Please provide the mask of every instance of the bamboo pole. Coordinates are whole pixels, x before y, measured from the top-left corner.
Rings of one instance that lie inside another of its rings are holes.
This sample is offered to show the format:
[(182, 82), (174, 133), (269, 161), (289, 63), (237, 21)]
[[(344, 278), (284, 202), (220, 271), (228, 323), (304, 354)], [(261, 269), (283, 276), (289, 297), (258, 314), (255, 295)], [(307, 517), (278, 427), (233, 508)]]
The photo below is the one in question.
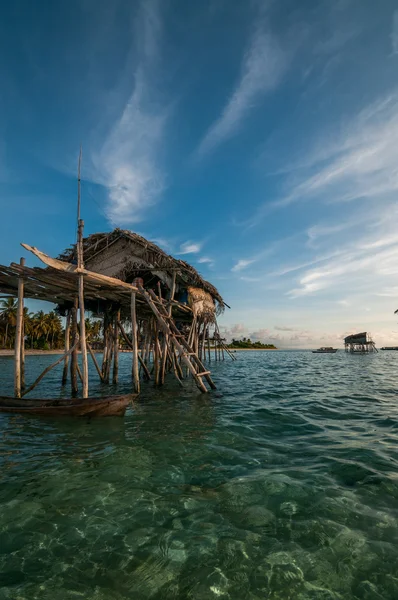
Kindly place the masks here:
[(136, 308), (136, 293), (132, 291), (131, 298), (131, 321), (132, 333), (133, 355), (133, 372), (134, 388), (136, 393), (140, 392), (139, 370), (138, 365), (138, 348), (137, 331)]
[(78, 338), (77, 327), (77, 299), (75, 298), (73, 307), (71, 309), (71, 331), (73, 351), (71, 354), (70, 370), (71, 378), (71, 390), (72, 396), (77, 395), (78, 391), (77, 374), (78, 356), (77, 351), (78, 353), (77, 342)]
[[(88, 364), (86, 340), (85, 319), (84, 296), (84, 276), (81, 272), (79, 275), (79, 302), (80, 324), (80, 346), (82, 359), (83, 375), (83, 382), (82, 397), (87, 399), (89, 390), (88, 385)], [(81, 218), (79, 221), (78, 231), (79, 239), (78, 244), (80, 248), (78, 263), (79, 268), (83, 268), (83, 232), (84, 222)], [(80, 172), (79, 174), (79, 182), (80, 180)]]
[[(22, 346), (24, 342), (22, 338), (23, 329), (24, 303), (24, 283), (21, 275), (18, 279), (18, 300), (16, 320), (15, 346), (14, 369), (14, 394), (16, 398), (21, 398), (21, 368)], [(24, 268), (25, 262), (25, 258), (20, 258), (20, 266)]]
[(21, 393), (25, 388), (25, 330), (24, 313), (24, 309), (23, 312), (22, 322), (21, 341), (21, 346), (20, 350), (21, 358)]
[(107, 365), (108, 347), (108, 314), (106, 310), (104, 314), (103, 331), (103, 351), (101, 371), (102, 371), (103, 380), (105, 383)]
[(145, 324), (145, 335), (144, 350), (144, 354), (143, 358), (146, 365), (150, 364), (149, 363), (150, 352), (151, 330), (151, 323), (150, 319), (148, 319)]
[[(192, 374), (198, 387), (203, 393), (207, 393), (206, 387), (201, 379), (198, 375), (195, 368), (186, 354), (184, 348), (187, 344), (184, 338), (181, 336), (181, 343), (175, 338), (176, 332), (172, 330), (172, 342), (179, 352), (180, 356)], [(141, 286), (140, 290), (150, 306), (155, 316), (160, 327), (164, 333), (170, 333), (169, 325), (164, 320), (154, 303), (151, 297), (151, 289), (147, 293)], [(211, 381), (212, 386), (216, 387), (206, 371), (206, 379)], [(172, 325), (174, 321), (170, 321), (170, 325)]]
[(120, 308), (116, 314), (115, 318), (114, 331), (114, 352), (113, 375), (113, 385), (118, 383), (119, 359), (119, 338), (118, 323), (120, 320)]
[[(62, 356), (55, 362), (46, 368), (39, 376), (32, 385), (27, 388), (22, 395), (23, 396), (27, 395), (30, 392), (34, 389), (47, 373), (60, 363), (65, 360), (65, 358), (66, 354)], [(77, 347), (78, 347), (79, 341), (78, 339), (76, 342), (68, 352), (68, 355), (72, 354)]]
[[(69, 351), (70, 345), (70, 332), (71, 312), (69, 308), (66, 319), (65, 334), (65, 340), (64, 347), (65, 353)], [(69, 362), (69, 355), (65, 357), (62, 379), (62, 385), (65, 385), (67, 382), (67, 378)]]
[[(166, 362), (168, 355), (167, 348), (168, 350), (169, 342), (168, 334), (164, 333), (164, 339), (163, 352), (160, 371), (160, 384), (163, 385), (165, 380)], [(171, 290), (170, 291), (169, 302), (168, 315), (170, 319), (172, 315), (172, 303), (174, 299), (176, 283), (176, 272), (174, 271), (173, 273)], [(159, 286), (159, 297), (161, 293)]]
[(103, 383), (104, 381), (102, 373), (97, 361), (97, 360), (89, 342), (86, 342), (87, 346), (88, 349), (94, 364), (101, 381)]
[[(143, 369), (146, 379), (150, 380), (151, 378), (148, 368), (140, 354), (138, 352), (138, 359)], [(128, 346), (132, 349), (133, 349), (133, 345), (131, 341), (129, 340), (127, 335), (121, 323), (121, 322), (118, 323), (120, 331)]]
[(106, 383), (108, 383), (109, 385), (111, 368), (112, 364), (113, 354), (114, 341), (112, 324), (110, 322), (108, 330), (108, 340), (109, 338), (108, 347), (108, 356), (106, 374)]
[(77, 363), (76, 367), (78, 376), (80, 380), (81, 383), (83, 383), (83, 377), (79, 364)]

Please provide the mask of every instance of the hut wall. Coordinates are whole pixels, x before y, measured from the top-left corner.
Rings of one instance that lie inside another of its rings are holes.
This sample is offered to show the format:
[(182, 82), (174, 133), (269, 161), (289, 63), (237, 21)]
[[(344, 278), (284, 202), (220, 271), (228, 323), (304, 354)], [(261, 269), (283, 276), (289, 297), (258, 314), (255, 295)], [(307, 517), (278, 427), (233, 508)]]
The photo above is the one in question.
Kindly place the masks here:
[[(145, 254), (145, 249), (129, 240), (125, 238), (120, 238), (91, 259), (87, 259), (86, 267), (88, 269), (105, 275), (125, 279), (119, 275), (130, 265), (135, 263), (146, 266), (153, 269), (153, 265), (151, 265), (147, 262)], [(172, 277), (167, 274), (163, 271), (151, 271), (155, 275), (165, 283), (170, 289), (172, 282)]]
[(98, 272), (104, 275), (116, 277), (119, 272), (123, 270), (128, 262), (134, 260), (138, 262), (142, 262), (142, 258), (138, 255), (133, 255), (130, 243), (127, 239), (121, 238), (95, 256), (91, 259), (87, 260), (86, 264), (86, 268), (93, 271)]

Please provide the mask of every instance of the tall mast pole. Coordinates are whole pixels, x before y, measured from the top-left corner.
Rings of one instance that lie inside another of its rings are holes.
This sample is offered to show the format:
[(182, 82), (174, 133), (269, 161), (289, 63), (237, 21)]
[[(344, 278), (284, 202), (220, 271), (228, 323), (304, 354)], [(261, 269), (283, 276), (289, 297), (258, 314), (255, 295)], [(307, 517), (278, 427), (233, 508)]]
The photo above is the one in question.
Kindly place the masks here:
[[(83, 398), (88, 398), (88, 364), (86, 338), (85, 321), (84, 296), (84, 277), (82, 273), (79, 273), (78, 289), (79, 297), (80, 329), (80, 346), (82, 358), (82, 365), (83, 387), (82, 394)], [(78, 166), (78, 183), (77, 228), (77, 254), (78, 270), (83, 269), (84, 265), (83, 258), (83, 237), (84, 221), (80, 218), (81, 212), (81, 170), (82, 148), (80, 147)]]

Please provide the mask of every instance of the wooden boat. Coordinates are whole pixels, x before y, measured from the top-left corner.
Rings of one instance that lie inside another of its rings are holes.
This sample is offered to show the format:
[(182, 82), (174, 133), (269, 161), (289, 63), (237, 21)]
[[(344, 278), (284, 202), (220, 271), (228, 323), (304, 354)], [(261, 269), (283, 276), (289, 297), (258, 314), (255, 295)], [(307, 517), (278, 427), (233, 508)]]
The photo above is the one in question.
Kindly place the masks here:
[(87, 398), (47, 399), (19, 399), (14, 397), (0, 396), (0, 412), (8, 412), (24, 414), (51, 416), (87, 416), (91, 417), (104, 416), (123, 416), (129, 403), (139, 394), (127, 394), (125, 395)]
[(331, 347), (322, 347), (316, 350), (313, 350), (312, 353), (336, 353), (337, 351), (338, 350)]

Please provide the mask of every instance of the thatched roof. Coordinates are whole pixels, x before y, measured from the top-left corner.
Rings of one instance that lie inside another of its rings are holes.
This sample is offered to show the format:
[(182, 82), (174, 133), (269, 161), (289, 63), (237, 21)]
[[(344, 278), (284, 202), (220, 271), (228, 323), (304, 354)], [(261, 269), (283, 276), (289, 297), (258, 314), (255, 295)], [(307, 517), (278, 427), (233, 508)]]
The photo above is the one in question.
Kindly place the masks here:
[[(183, 260), (175, 258), (163, 251), (160, 247), (141, 236), (131, 231), (118, 228), (108, 233), (97, 233), (89, 236), (83, 240), (83, 247), (84, 263), (90, 262), (94, 257), (103, 252), (118, 240), (125, 238), (140, 248), (141, 264), (129, 265), (129, 268), (135, 270), (152, 268), (159, 271), (172, 272), (176, 271), (176, 279), (177, 283), (187, 286), (194, 286), (203, 289), (210, 294), (222, 310), (226, 306), (227, 306), (216, 288), (202, 277), (194, 267)], [(62, 253), (59, 257), (60, 260), (71, 262), (77, 261), (76, 246), (74, 245)], [(122, 273), (118, 276), (122, 277)]]

